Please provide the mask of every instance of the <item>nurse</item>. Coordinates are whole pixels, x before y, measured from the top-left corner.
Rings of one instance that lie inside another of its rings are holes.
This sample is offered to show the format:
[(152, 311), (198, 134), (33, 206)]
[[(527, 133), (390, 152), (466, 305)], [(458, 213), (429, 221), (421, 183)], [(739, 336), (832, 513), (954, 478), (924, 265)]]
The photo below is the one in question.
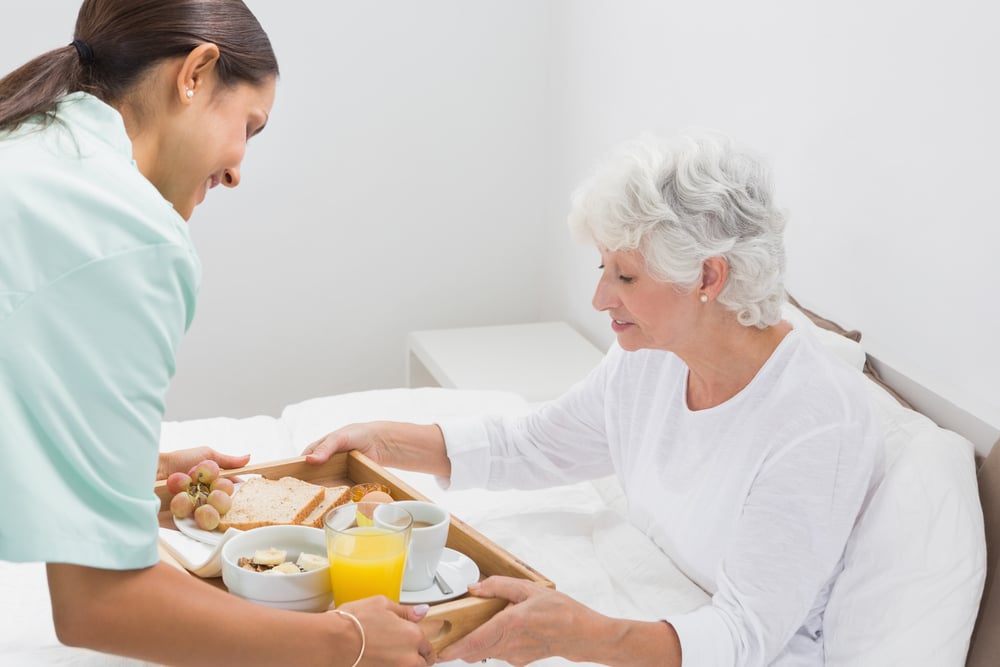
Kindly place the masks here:
[(346, 605), (339, 613), (303, 614), (261, 607), (241, 600), (158, 561), (158, 509), (152, 482), (210, 455), (226, 468), (246, 464), (247, 457), (226, 457), (205, 449), (159, 456), (158, 445), (164, 398), (174, 369), (176, 348), (193, 317), (201, 270), (186, 223), (212, 187), (238, 187), (247, 141), (267, 126), (279, 68), (267, 35), (241, 0), (86, 0), (80, 9), (73, 42), (34, 59), (0, 80), (0, 445), (6, 471), (0, 489), (0, 559), (46, 564), (56, 634), (63, 643), (168, 664), (188, 663), (195, 654), (205, 664), (427, 665), (433, 651), (415, 623), (424, 611), (377, 598)]

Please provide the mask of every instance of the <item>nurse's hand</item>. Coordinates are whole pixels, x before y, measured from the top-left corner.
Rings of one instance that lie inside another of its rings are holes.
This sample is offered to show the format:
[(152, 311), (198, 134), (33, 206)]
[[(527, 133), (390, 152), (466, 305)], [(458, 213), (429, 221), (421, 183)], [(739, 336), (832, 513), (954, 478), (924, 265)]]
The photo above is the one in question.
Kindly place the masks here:
[(157, 480), (164, 479), (174, 472), (188, 472), (192, 467), (205, 460), (212, 460), (219, 464), (220, 468), (227, 470), (246, 466), (250, 459), (250, 454), (237, 456), (222, 454), (207, 446), (193, 448), (160, 454), (157, 472)]

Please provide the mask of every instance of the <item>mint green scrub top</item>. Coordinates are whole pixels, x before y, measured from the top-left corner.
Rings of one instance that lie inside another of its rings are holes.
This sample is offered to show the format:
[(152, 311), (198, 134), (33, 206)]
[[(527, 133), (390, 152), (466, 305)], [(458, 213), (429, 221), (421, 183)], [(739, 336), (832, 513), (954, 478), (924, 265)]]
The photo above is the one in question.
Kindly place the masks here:
[(137, 169), (122, 118), (116, 110), (86, 93), (73, 93), (60, 100), (53, 125), (28, 122), (12, 133), (0, 134), (0, 489), (0, 560), (70, 563), (107, 569), (135, 569), (158, 562), (158, 500), (153, 492), (164, 398), (174, 371), (176, 349), (193, 316), (201, 270), (185, 221)]

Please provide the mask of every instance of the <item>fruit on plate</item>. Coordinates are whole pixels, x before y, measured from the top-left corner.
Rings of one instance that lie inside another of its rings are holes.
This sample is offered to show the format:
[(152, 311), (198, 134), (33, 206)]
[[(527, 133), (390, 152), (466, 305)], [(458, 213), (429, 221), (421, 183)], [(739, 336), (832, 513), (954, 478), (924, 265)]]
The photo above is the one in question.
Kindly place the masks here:
[(231, 479), (220, 477), (221, 471), (216, 461), (206, 460), (199, 463), (186, 473), (176, 472), (167, 477), (166, 484), (168, 491), (173, 494), (170, 504), (170, 511), (175, 518), (182, 519), (192, 517), (199, 528), (210, 531), (217, 529), (222, 516), (229, 510), (232, 504), (232, 496), (235, 486)]
[(196, 508), (193, 515), (196, 525), (203, 530), (212, 531), (217, 528), (221, 519), (219, 512), (211, 505), (205, 504)]
[(372, 526), (374, 509), (378, 504), (389, 503), (393, 502), (393, 499), (389, 493), (381, 491), (371, 491), (357, 501), (357, 508), (356, 521), (359, 526)]

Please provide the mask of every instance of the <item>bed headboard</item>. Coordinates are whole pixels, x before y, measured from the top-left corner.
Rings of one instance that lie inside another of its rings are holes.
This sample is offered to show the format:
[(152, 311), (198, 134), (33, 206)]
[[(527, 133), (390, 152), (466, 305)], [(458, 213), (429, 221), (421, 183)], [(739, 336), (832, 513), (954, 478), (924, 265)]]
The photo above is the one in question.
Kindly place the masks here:
[(979, 468), (978, 475), (979, 490), (985, 525), (987, 550), (987, 572), (984, 591), (967, 661), (967, 667), (994, 667), (1000, 663), (1000, 579), (997, 572), (1000, 567), (1000, 441), (998, 441)]
[[(983, 594), (966, 661), (966, 667), (995, 667), (1000, 664), (1000, 567), (1000, 442), (999, 440), (979, 466), (977, 473), (979, 496), (983, 514), (987, 555), (987, 570)], [(819, 327), (837, 333), (857, 342), (862, 338), (861, 332), (844, 328), (835, 322), (804, 307), (789, 294), (787, 299)], [(907, 408), (919, 411), (882, 378), (868, 358), (864, 366), (864, 374), (888, 392), (894, 398)]]

